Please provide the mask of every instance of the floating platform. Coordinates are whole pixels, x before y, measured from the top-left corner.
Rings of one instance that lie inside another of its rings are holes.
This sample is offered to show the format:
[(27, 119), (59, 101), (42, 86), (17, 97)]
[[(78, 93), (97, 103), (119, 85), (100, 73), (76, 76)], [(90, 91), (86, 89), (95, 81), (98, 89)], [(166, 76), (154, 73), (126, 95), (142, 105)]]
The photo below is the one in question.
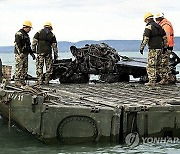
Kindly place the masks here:
[(173, 85), (150, 87), (145, 86), (142, 84), (132, 82), (132, 83), (109, 83), (75, 84), (50, 84), (47, 86), (42, 86), (38, 87), (34, 85), (17, 88), (13, 86), (13, 84), (0, 88), (0, 107), (1, 115), (9, 119), (9, 123), (13, 121), (44, 143), (51, 144), (71, 144), (83, 142), (125, 142), (126, 136), (130, 133), (137, 132), (140, 137), (180, 137), (180, 84)]

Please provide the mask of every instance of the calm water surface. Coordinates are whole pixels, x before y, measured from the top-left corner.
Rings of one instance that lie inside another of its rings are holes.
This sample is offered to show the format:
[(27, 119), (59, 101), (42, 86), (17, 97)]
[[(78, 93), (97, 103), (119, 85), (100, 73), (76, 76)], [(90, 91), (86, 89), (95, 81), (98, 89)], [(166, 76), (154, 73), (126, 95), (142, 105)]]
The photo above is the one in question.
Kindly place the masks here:
[[(180, 142), (174, 143), (142, 143), (140, 144), (136, 147), (132, 148), (126, 145), (115, 144), (105, 143), (99, 143), (97, 144), (93, 143), (73, 145), (56, 145), (52, 146), (48, 145), (45, 145), (32, 136), (28, 133), (21, 130), (14, 125), (13, 124), (9, 130), (8, 126), (8, 122), (4, 119), (0, 117), (0, 154), (50, 154), (73, 153), (94, 153), (98, 154), (103, 153), (122, 153), (126, 154), (127, 153), (131, 154), (129, 153), (135, 154), (133, 153), (158, 154), (180, 154)], [(0, 53), (0, 57), (4, 65), (12, 65), (13, 67), (12, 73), (13, 71), (14, 73), (14, 54), (12, 53)], [(119, 54), (128, 56), (133, 57), (147, 57), (147, 53), (143, 54), (145, 55), (140, 55), (139, 52), (120, 52)], [(28, 73), (34, 76), (35, 74), (35, 64), (31, 57), (29, 57), (29, 71)], [(69, 53), (60, 53), (59, 55), (60, 59), (65, 58), (71, 58), (71, 54)], [(180, 56), (180, 52), (179, 51), (175, 52)], [(180, 72), (180, 67), (178, 65), (177, 70), (179, 70)]]

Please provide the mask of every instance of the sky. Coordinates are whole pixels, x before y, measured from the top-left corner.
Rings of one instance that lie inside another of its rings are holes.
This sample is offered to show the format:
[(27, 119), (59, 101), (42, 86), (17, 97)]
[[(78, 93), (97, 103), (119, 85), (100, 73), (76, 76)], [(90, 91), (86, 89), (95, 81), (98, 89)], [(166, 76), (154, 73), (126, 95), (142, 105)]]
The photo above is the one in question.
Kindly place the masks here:
[(31, 20), (33, 27), (29, 34), (31, 41), (33, 37), (36, 32), (43, 28), (44, 23), (48, 21), (52, 23), (54, 33), (58, 41), (62, 41), (77, 42), (83, 40), (110, 40), (108, 39), (117, 40), (141, 40), (143, 33), (145, 25), (143, 19), (145, 12), (152, 12), (154, 15), (158, 12), (163, 12), (165, 16), (173, 25), (175, 33), (175, 36), (180, 36), (180, 1), (178, 0), (164, 1), (166, 0), (28, 0), (30, 1), (22, 0), (0, 0), (0, 46), (9, 46), (14, 45), (14, 36), (17, 31), (22, 28), (22, 23), (26, 20)]

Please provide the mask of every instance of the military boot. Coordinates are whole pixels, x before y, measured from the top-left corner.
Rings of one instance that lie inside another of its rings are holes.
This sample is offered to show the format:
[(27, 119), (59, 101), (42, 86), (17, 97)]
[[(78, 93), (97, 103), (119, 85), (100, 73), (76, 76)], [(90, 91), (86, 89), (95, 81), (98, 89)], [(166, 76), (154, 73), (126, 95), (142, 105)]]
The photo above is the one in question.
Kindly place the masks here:
[(145, 83), (145, 86), (155, 86), (155, 82), (147, 82), (149, 83)]
[(50, 80), (49, 77), (46, 77), (45, 80), (45, 84), (48, 85)]
[(171, 73), (168, 78), (168, 83), (170, 84), (174, 84), (175, 83), (175, 79)]
[(43, 85), (45, 83), (43, 81), (39, 81), (39, 79), (36, 83), (36, 85)]
[(25, 81), (22, 81), (21, 84), (23, 86), (27, 85), (26, 84)]
[(22, 86), (24, 86), (20, 83), (22, 82), (15, 81), (15, 86), (19, 88)]
[(45, 80), (45, 84), (48, 85), (49, 83), (49, 81), (47, 80)]
[(168, 84), (168, 81), (164, 78), (162, 79), (161, 80), (161, 81), (156, 84), (163, 85)]

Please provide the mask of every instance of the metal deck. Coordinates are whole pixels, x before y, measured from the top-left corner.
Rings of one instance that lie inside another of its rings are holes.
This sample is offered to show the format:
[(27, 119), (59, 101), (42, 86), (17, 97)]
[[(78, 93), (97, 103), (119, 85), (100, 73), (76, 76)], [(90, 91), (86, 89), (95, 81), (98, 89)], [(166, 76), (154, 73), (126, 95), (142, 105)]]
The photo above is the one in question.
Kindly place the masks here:
[(97, 83), (95, 84), (70, 84), (64, 85), (51, 84), (47, 87), (46, 85), (44, 88), (53, 94), (59, 97), (63, 97), (61, 101), (68, 105), (70, 104), (75, 105), (82, 105), (83, 100), (84, 101), (89, 104), (107, 106), (114, 107), (127, 105), (134, 106), (151, 105), (149, 106), (163, 105), (161, 106), (173, 104), (180, 105), (180, 85), (178, 84), (175, 85), (159, 86), (152, 87), (144, 86), (144, 84), (132, 83), (115, 83), (107, 84)]
[(140, 137), (156, 136), (164, 137), (168, 136), (173, 137), (180, 137), (180, 86), (178, 83), (175, 85), (148, 87), (138, 83), (124, 83), (110, 83), (72, 84), (50, 84), (47, 86), (44, 85), (39, 87), (33, 85), (21, 88), (16, 88), (12, 85), (7, 87), (0, 92), (0, 106), (1, 114), (7, 118), (14, 121), (19, 125), (44, 143), (55, 143), (70, 144), (82, 142), (99, 142), (103, 141), (116, 142), (124, 142), (126, 137), (130, 133), (137, 132)]

